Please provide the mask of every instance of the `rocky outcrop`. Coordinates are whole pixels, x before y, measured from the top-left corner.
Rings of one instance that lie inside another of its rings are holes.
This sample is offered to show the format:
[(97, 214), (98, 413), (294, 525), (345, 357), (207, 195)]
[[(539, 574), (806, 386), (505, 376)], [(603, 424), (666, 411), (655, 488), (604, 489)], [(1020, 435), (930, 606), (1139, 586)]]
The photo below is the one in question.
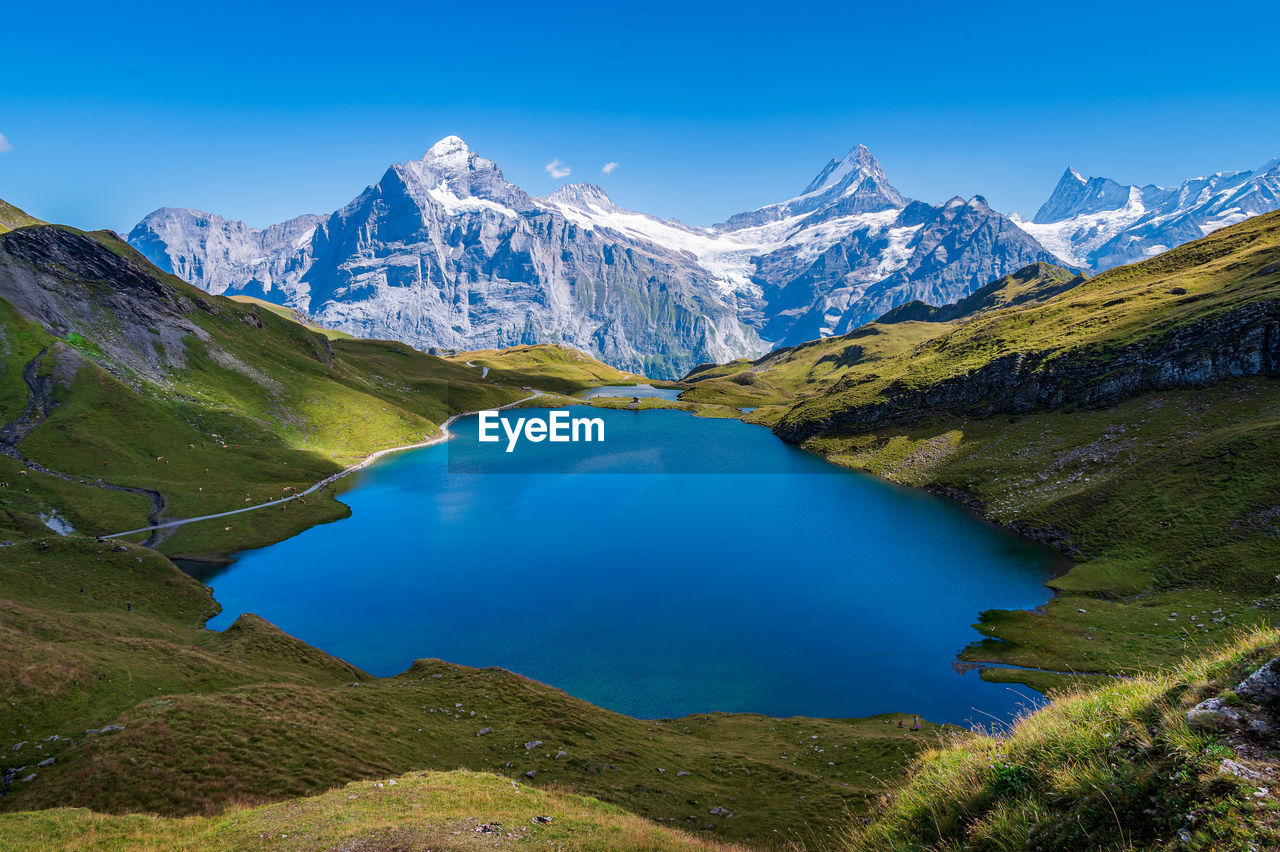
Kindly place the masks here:
[(936, 307), (921, 300), (915, 300), (902, 304), (874, 320), (881, 325), (912, 321), (933, 322), (941, 323), (969, 317), (987, 311), (1045, 301), (1088, 280), (1084, 276), (1045, 262), (1037, 262), (996, 280), (960, 300)]
[(1158, 390), (1206, 386), (1225, 379), (1262, 375), (1280, 377), (1280, 300), (1267, 300), (1166, 330), (1119, 348), (1085, 347), (1065, 351), (1017, 352), (998, 357), (966, 374), (949, 377), (917, 391), (898, 381), (886, 388), (883, 402), (852, 407), (820, 418), (806, 418), (802, 410), (785, 417), (774, 430), (783, 438), (794, 442), (834, 428), (861, 431), (922, 421), (939, 416), (978, 417), (1057, 409), (1068, 404), (1103, 408), (1140, 393)]
[(207, 338), (206, 332), (188, 316), (202, 305), (129, 258), (130, 249), (121, 243), (115, 252), (89, 236), (52, 226), (22, 228), (0, 236), (0, 297), (54, 336), (75, 343), (77, 335), (90, 340), (104, 354), (99, 363), (127, 380), (165, 381), (172, 369), (186, 363), (186, 337)]

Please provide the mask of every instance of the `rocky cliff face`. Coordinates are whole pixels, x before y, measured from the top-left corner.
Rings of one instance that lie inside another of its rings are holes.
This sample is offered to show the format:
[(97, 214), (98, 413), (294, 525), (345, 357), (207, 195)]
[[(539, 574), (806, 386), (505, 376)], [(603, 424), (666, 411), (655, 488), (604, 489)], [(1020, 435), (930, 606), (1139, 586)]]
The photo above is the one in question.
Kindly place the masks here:
[(140, 266), (89, 237), (60, 228), (49, 226), (20, 229), (0, 236), (0, 297), (57, 339), (87, 338), (104, 354), (100, 364), (128, 382), (135, 384), (139, 378), (163, 384), (174, 368), (182, 367), (186, 358), (186, 339), (190, 336), (205, 340), (209, 335), (187, 316), (198, 309), (217, 310), (212, 305), (191, 299), (157, 279)]
[(257, 295), (307, 311), (319, 323), (362, 336), (399, 339), (419, 347), (482, 348), (559, 341), (589, 351), (620, 367), (661, 377), (676, 377), (695, 364), (766, 349), (756, 333), (740, 323), (738, 305), (691, 256), (643, 239), (581, 227), (552, 203), (540, 202), (506, 181), (495, 164), (471, 151), (461, 140), (450, 136), (433, 147), (422, 160), (395, 165), (351, 203), (328, 217), (302, 217), (261, 231), (191, 211), (162, 210), (148, 217), (130, 233), (130, 242), (159, 265), (211, 291)]
[(851, 331), (896, 306), (916, 299), (939, 305), (951, 303), (998, 278), (1036, 262), (1056, 263), (1057, 259), (1002, 215), (993, 212), (980, 195), (966, 201), (956, 197), (937, 207), (914, 201), (882, 225), (860, 228), (848, 233), (792, 278), (778, 274), (778, 262), (785, 249), (760, 260), (761, 276), (767, 281), (764, 299), (774, 310), (765, 328), (765, 337), (788, 344)]
[(1270, 300), (1249, 304), (1223, 314), (1182, 325), (1116, 349), (1082, 348), (1061, 352), (1012, 353), (998, 357), (968, 374), (943, 379), (920, 391), (895, 382), (886, 389), (882, 403), (852, 407), (820, 419), (785, 418), (775, 430), (784, 440), (797, 441), (834, 428), (861, 431), (922, 421), (941, 415), (979, 417), (1056, 409), (1068, 404), (1092, 407), (1110, 406), (1125, 398), (1151, 391), (1208, 386), (1220, 380), (1253, 376), (1280, 376), (1280, 301)]

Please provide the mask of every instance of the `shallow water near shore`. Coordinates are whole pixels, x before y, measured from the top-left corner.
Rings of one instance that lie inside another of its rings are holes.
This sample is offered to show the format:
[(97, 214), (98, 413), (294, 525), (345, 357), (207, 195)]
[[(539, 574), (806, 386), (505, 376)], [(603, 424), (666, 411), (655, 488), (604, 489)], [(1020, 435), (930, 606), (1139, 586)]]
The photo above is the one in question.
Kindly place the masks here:
[[(385, 458), (360, 474), (343, 497), (352, 517), (308, 530), (279, 544), (247, 553), (208, 581), (224, 610), (209, 626), (221, 630), (243, 612), (255, 612), (289, 633), (377, 675), (396, 674), (424, 656), (475, 666), (501, 666), (612, 710), (650, 719), (713, 711), (748, 711), (780, 716), (854, 717), (894, 711), (957, 724), (1005, 719), (1037, 693), (957, 673), (952, 665), (959, 650), (981, 636), (971, 626), (985, 608), (1031, 608), (1046, 602), (1054, 561), (1046, 551), (979, 521), (947, 501), (833, 466), (781, 441), (763, 427), (675, 412), (578, 409), (570, 413), (604, 418), (607, 438), (603, 444), (537, 444), (533, 453), (504, 453), (501, 445), (478, 443), (476, 417), (457, 420), (454, 441)], [(503, 417), (546, 413), (523, 409)]]

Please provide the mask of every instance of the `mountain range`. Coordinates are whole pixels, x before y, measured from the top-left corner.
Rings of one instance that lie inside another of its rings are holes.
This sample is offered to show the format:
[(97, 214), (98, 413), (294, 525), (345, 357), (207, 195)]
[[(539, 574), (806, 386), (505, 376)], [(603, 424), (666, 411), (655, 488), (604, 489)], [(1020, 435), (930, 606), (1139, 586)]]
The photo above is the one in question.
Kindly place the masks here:
[(1014, 214), (1013, 221), (1068, 264), (1099, 272), (1129, 263), (1143, 260), (1255, 215), (1280, 209), (1280, 157), (1250, 171), (1226, 172), (1189, 179), (1174, 187), (1123, 185), (1106, 178), (1085, 178), (1071, 167), (1065, 171), (1051, 195), (1029, 222)]
[(619, 207), (599, 186), (573, 183), (539, 199), (506, 180), (498, 166), (452, 135), (431, 146), (422, 159), (396, 164), (348, 205), (326, 216), (306, 215), (262, 229), (197, 210), (162, 208), (143, 218), (127, 239), (153, 263), (214, 294), (251, 295), (304, 311), (322, 325), (367, 337), (394, 338), (422, 348), (477, 348), (553, 342), (573, 345), (620, 367), (660, 378), (677, 378), (699, 363), (757, 356), (772, 348), (845, 333), (913, 299), (937, 305), (955, 301), (1031, 263), (1054, 263), (1098, 270), (1149, 255), (1260, 211), (1280, 207), (1280, 170), (1274, 162), (1254, 172), (1214, 175), (1175, 189), (1122, 187), (1104, 179), (1083, 180), (1071, 169), (1031, 222), (997, 213), (980, 195), (936, 205), (909, 199), (892, 186), (872, 153), (862, 144), (827, 164), (798, 196), (733, 216), (714, 227), (695, 227)]

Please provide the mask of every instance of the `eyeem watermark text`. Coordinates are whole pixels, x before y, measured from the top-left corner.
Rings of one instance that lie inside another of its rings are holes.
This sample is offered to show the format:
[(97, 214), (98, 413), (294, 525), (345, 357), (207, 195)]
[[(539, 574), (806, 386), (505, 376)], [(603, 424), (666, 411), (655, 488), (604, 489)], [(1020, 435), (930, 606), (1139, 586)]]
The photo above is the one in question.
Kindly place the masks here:
[(479, 428), (478, 441), (483, 442), (498, 442), (502, 440), (501, 433), (505, 433), (507, 441), (506, 452), (513, 452), (521, 437), (535, 443), (547, 440), (551, 442), (604, 442), (604, 420), (600, 418), (572, 417), (568, 411), (551, 411), (547, 417), (510, 418), (502, 419), (497, 410), (486, 410), (479, 413)]

